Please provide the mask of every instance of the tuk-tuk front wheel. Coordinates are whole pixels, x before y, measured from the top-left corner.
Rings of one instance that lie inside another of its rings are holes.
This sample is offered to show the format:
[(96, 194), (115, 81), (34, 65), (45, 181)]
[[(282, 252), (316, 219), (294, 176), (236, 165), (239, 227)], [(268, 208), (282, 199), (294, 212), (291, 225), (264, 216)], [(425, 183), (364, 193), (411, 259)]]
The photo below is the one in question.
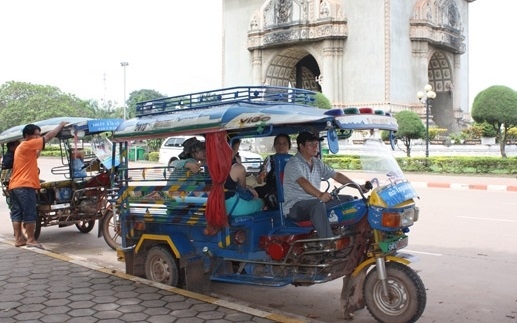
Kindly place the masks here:
[(366, 305), (370, 313), (380, 322), (392, 323), (409, 322), (416, 322), (420, 317), (425, 309), (426, 301), (426, 293), (424, 285), (417, 273), (409, 267), (400, 263), (394, 262), (387, 262), (386, 266), (388, 295), (386, 297), (383, 293), (382, 283), (378, 278), (377, 267), (373, 268), (366, 276), (363, 288), (364, 297)]
[(145, 274), (147, 279), (157, 282), (172, 286), (177, 287), (179, 283), (179, 272), (177, 263), (175, 258), (168, 249), (162, 246), (155, 246), (148, 251), (145, 263)]
[(75, 224), (78, 230), (82, 233), (89, 233), (93, 229), (95, 224), (95, 220), (90, 220), (92, 221), (79, 221), (79, 222)]

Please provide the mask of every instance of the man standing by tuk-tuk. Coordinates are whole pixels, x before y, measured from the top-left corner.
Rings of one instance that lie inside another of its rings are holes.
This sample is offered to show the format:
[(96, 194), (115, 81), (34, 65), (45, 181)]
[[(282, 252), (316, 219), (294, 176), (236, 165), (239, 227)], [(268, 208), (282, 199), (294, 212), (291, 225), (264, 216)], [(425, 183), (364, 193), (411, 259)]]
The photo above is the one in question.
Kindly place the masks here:
[[(11, 198), (11, 217), (15, 238), (15, 246), (20, 247), (26, 245), (32, 247), (43, 248), (36, 240), (34, 235), (38, 217), (36, 191), (40, 188), (40, 184), (37, 161), (40, 151), (45, 148), (45, 143), (55, 137), (63, 128), (68, 122), (62, 121), (57, 127), (42, 136), (40, 135), (41, 129), (38, 125), (29, 124), (24, 127), (22, 133), (24, 138), (15, 151), (13, 169), (9, 184), (9, 194)], [(22, 223), (27, 237), (26, 241), (22, 233)]]

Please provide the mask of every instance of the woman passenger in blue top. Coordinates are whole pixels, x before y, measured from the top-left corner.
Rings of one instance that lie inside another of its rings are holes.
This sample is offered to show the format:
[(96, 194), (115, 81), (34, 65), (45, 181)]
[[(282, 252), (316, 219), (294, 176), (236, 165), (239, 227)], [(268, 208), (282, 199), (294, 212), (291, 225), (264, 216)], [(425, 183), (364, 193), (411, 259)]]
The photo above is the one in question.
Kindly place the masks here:
[(224, 186), (226, 190), (225, 195), (225, 204), (228, 215), (238, 216), (251, 214), (262, 210), (264, 206), (263, 200), (259, 198), (257, 193), (254, 188), (246, 186), (246, 170), (244, 166), (240, 164), (240, 159), (238, 156), (238, 152), (240, 145), (240, 140), (234, 140), (233, 145), (232, 143), (233, 157), (232, 166), (229, 174)]

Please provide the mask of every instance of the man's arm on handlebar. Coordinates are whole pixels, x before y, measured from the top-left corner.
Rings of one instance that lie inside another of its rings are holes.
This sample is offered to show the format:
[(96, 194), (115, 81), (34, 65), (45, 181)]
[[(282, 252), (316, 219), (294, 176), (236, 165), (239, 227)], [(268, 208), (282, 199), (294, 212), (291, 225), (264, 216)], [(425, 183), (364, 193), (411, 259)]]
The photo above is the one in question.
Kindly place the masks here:
[[(354, 183), (354, 181), (353, 181), (345, 175), (339, 172), (336, 172), (333, 178), (333, 179), (341, 184)], [(365, 193), (369, 191), (369, 188), (365, 187), (367, 185), (359, 185), (363, 193)]]
[(311, 195), (318, 199), (322, 202), (327, 202), (333, 199), (329, 192), (322, 192), (317, 188), (312, 185), (305, 177), (301, 177), (296, 180), (296, 181), (302, 188), (306, 193)]

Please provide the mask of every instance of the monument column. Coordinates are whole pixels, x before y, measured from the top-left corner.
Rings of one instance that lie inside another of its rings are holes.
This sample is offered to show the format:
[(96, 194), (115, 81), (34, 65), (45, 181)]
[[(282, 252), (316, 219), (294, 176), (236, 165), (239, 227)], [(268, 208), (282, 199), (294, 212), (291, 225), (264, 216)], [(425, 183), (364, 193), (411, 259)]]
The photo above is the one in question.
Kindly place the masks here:
[(331, 39), (323, 41), (323, 68), (321, 69), (322, 73), (322, 80), (321, 85), (323, 94), (337, 107), (341, 107), (344, 106), (344, 94), (343, 75), (341, 72), (343, 69), (343, 50), (344, 44), (343, 40)]
[(256, 49), (252, 51), (252, 81), (254, 85), (261, 85), (264, 83), (264, 79), (262, 75), (262, 50), (258, 49)]

